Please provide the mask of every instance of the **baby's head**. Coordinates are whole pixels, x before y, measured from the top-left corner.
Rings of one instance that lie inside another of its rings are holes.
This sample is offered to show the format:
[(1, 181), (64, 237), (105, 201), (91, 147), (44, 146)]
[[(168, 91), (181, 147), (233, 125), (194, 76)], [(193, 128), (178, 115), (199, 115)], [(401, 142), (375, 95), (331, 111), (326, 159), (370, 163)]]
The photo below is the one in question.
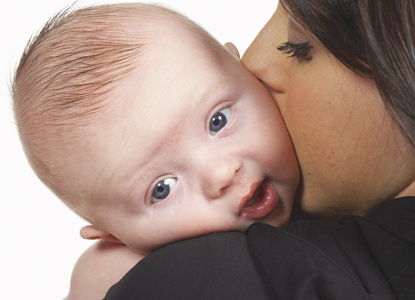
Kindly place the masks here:
[(260, 82), (244, 68), (236, 54), (226, 49), (200, 27), (180, 14), (158, 6), (134, 3), (100, 6), (65, 12), (53, 19), (29, 45), (16, 72), (13, 91), (16, 118), (23, 145), (29, 161), (41, 180), (73, 210), (92, 224), (82, 234), (88, 238), (99, 237), (119, 240), (138, 251), (147, 252), (170, 242), (218, 231), (244, 230), (255, 221), (262, 221), (277, 226), (288, 222), (299, 175), (298, 168), (291, 142), (275, 103)]
[(37, 35), (28, 44), (22, 57), (14, 78), (12, 89), (16, 119), (23, 147), (30, 163), (40, 179), (56, 193), (70, 207), (82, 216), (88, 219), (85, 199), (89, 197), (81, 187), (82, 183), (78, 178), (79, 171), (87, 166), (89, 153), (84, 152), (89, 146), (95, 128), (107, 120), (112, 109), (110, 94), (119, 83), (129, 75), (136, 66), (135, 58), (142, 53), (143, 46), (148, 40), (137, 34), (139, 28), (131, 28), (132, 20), (137, 17), (137, 12), (146, 10), (148, 6), (130, 5), (115, 5), (111, 6), (98, 6), (93, 8), (75, 11), (68, 9), (63, 11), (50, 20)]

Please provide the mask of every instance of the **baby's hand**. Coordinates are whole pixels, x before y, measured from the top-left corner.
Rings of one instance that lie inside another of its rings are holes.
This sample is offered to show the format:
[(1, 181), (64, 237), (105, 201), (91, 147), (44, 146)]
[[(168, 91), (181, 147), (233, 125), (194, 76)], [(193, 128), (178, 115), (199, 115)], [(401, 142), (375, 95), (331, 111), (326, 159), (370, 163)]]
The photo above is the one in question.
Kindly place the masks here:
[(90, 300), (103, 299), (109, 288), (116, 283), (136, 264), (144, 257), (144, 255), (136, 253), (123, 244), (109, 242), (104, 240), (100, 240), (95, 243), (82, 254), (75, 265), (72, 274), (69, 294), (65, 300)]

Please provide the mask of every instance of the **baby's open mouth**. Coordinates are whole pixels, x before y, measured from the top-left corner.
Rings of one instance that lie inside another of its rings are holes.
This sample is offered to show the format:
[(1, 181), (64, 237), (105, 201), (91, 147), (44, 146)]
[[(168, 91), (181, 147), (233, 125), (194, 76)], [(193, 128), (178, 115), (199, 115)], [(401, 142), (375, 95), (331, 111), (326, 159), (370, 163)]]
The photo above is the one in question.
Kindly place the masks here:
[(261, 184), (255, 191), (251, 198), (246, 202), (244, 206), (245, 208), (248, 207), (252, 206), (260, 202), (262, 199), (264, 193), (263, 192), (263, 183), (261, 183)]
[(260, 220), (264, 218), (273, 211), (279, 202), (278, 195), (275, 189), (269, 180), (264, 180), (255, 190), (252, 195), (241, 208), (241, 214), (246, 218), (253, 220)]

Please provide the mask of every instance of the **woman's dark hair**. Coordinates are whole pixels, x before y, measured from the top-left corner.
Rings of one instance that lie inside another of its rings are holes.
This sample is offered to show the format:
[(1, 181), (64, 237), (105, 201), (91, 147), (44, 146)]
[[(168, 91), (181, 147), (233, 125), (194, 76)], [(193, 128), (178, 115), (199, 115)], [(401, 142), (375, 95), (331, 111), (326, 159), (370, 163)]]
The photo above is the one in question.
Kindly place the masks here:
[(280, 0), (283, 6), (291, 13), (294, 18), (308, 30), (341, 62), (352, 71), (362, 76), (374, 80), (382, 96), (386, 107), (403, 132), (415, 148), (415, 0)]

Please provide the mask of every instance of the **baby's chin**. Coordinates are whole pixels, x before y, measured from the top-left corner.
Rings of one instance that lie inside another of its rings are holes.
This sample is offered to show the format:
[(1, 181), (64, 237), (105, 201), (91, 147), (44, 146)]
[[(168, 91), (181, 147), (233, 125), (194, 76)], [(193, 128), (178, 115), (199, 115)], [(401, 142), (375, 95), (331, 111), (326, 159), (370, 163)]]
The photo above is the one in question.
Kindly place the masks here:
[(147, 243), (146, 242), (142, 242), (138, 244), (126, 245), (130, 248), (136, 252), (144, 256), (145, 256), (153, 252), (158, 249), (174, 242), (165, 241), (154, 243), (154, 241)]
[(268, 224), (275, 227), (280, 227), (288, 224), (291, 218), (291, 209), (285, 209), (284, 207), (280, 206), (275, 209), (272, 213), (262, 220), (258, 220), (257, 222), (260, 222)]
[(288, 224), (290, 220), (290, 211), (283, 214), (280, 211), (279, 213), (275, 212), (262, 219), (253, 220), (249, 220), (248, 225), (242, 225), (238, 230), (242, 232), (246, 232), (251, 225), (255, 223), (263, 223), (276, 227), (280, 227)]

